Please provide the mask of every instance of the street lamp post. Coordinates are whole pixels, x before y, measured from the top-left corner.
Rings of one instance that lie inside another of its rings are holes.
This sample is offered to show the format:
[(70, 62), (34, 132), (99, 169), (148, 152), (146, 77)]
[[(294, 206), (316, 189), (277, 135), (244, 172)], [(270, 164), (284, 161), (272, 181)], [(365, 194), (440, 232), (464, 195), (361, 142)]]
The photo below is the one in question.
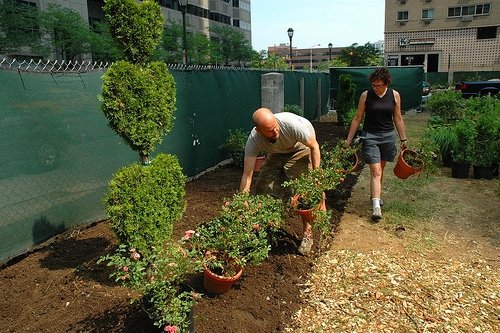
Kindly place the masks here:
[(292, 39), (294, 31), (292, 28), (289, 28), (287, 31), (290, 42), (289, 45), (289, 49), (290, 65), (290, 69), (293, 69), (292, 52)]
[(332, 59), (332, 47), (333, 47), (332, 43), (330, 43), (328, 44), (329, 52), (329, 61), (333, 60)]
[(320, 44), (316, 44), (310, 47), (310, 72), (312, 72), (312, 51), (313, 47), (320, 46)]
[(183, 32), (182, 41), (183, 42), (182, 59), (183, 65), (187, 65), (187, 47), (186, 26), (186, 14), (188, 2), (188, 0), (178, 0), (182, 15)]

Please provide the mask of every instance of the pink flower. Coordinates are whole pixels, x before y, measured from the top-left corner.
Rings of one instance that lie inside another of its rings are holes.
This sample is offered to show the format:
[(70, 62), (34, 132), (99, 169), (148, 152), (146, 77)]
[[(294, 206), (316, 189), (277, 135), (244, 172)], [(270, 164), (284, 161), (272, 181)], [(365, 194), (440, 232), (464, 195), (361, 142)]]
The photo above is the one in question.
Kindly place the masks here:
[(195, 231), (193, 230), (188, 230), (184, 232), (186, 233), (185, 234), (183, 238), (185, 240), (189, 240), (195, 233)]
[(131, 252), (130, 258), (136, 261), (140, 259), (141, 257), (139, 253), (135, 252), (133, 252), (132, 254)]
[(176, 333), (178, 329), (178, 327), (174, 325), (173, 326), (167, 325), (166, 327), (165, 325), (164, 331), (170, 333)]
[(121, 269), (125, 272), (128, 272), (129, 268), (128, 266), (125, 266)]

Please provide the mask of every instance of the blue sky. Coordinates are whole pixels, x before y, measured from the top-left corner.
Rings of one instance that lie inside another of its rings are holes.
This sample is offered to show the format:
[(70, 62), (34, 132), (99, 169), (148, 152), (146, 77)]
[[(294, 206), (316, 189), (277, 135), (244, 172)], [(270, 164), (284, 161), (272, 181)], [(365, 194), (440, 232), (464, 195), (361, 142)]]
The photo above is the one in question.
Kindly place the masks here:
[(251, 0), (252, 28), (252, 46), (255, 51), (266, 50), (268, 46), (278, 45), (282, 43), (289, 43), (287, 31), (290, 27), (294, 29), (294, 35), (292, 39), (292, 46), (299, 48), (309, 48), (314, 45), (321, 44), (321, 47), (327, 47), (328, 43), (332, 43), (334, 47), (343, 47), (356, 43), (362, 45), (368, 42), (374, 42), (384, 39), (384, 16), (385, 0)]

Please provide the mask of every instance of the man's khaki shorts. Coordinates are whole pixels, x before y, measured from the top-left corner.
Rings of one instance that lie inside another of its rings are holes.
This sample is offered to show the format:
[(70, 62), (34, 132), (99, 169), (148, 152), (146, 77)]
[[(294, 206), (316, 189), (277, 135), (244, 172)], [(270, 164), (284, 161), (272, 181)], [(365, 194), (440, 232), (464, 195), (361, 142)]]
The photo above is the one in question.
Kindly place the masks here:
[(283, 187), (282, 185), (284, 181), (297, 178), (298, 176), (312, 167), (310, 159), (310, 149), (307, 147), (296, 152), (290, 153), (271, 154), (267, 156), (259, 175), (256, 184), (256, 194), (269, 194), (278, 197), (288, 194), (289, 190)]

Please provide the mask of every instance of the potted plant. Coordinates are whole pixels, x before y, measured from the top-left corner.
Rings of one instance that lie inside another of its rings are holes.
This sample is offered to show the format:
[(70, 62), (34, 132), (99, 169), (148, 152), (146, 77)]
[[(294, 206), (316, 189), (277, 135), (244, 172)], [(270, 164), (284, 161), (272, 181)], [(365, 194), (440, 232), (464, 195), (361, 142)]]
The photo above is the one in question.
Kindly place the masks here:
[(137, 249), (121, 244), (115, 253), (101, 258), (98, 262), (106, 262), (115, 269), (111, 276), (118, 282), (136, 292), (138, 296), (133, 300), (139, 302), (142, 308), (154, 322), (155, 325), (164, 328), (168, 326), (180, 333), (185, 332), (193, 332), (194, 323), (192, 314), (192, 310), (197, 296), (185, 282), (188, 275), (198, 271), (199, 266), (193, 264), (192, 258), (188, 256), (188, 252), (183, 246), (183, 241), (172, 241), (152, 255), (142, 256)]
[(423, 170), (424, 166), (424, 162), (422, 158), (418, 152), (407, 148), (402, 150), (401, 150), (394, 168), (394, 173), (398, 178), (403, 179), (407, 179), (410, 175), (419, 174)]
[(443, 166), (448, 167), (452, 167), (452, 156), (451, 154), (452, 148), (456, 143), (456, 137), (454, 131), (451, 130), (451, 126), (449, 125), (440, 124), (430, 128), (429, 133), (430, 137), (437, 147), (441, 156)]
[[(201, 224), (196, 230), (196, 234), (189, 240), (192, 248), (192, 253), (203, 261), (204, 269), (204, 284), (207, 291), (213, 294), (220, 294), (230, 289), (234, 281), (233, 277), (239, 278), (244, 267), (249, 264), (257, 265), (263, 262), (268, 256), (270, 248), (269, 239), (282, 225), (284, 212), (282, 201), (267, 195), (251, 195), (245, 191), (236, 194), (223, 205), (220, 215), (208, 222)], [(224, 282), (230, 282), (224, 286), (221, 286)], [(218, 279), (215, 283), (212, 278)]]
[(473, 146), (475, 134), (475, 126), (473, 121), (468, 117), (464, 117), (455, 123), (452, 128), (456, 137), (456, 140), (452, 149), (452, 156), (453, 160), (452, 167), (452, 178), (468, 178), (470, 168), (473, 154)]
[(334, 145), (327, 144), (323, 144), (321, 148), (322, 161), (321, 161), (323, 169), (331, 169), (336, 170), (342, 173), (346, 174), (355, 172), (358, 168), (360, 164), (359, 151), (359, 145), (353, 145), (346, 147), (341, 140)]
[(291, 205), (301, 217), (303, 221), (309, 223), (315, 221), (317, 217), (316, 211), (326, 211), (325, 198), (325, 190), (329, 190), (334, 188), (344, 180), (344, 176), (339, 167), (334, 168), (322, 168), (312, 169), (296, 178), (283, 183), (283, 186), (290, 188), (292, 193)]
[(467, 109), (471, 114), (470, 116), (474, 119), (475, 127), (475, 136), (473, 144), (472, 157), (472, 161), (474, 178), (479, 179), (483, 178), (488, 179), (492, 179), (494, 174), (494, 166), (500, 159), (499, 149), (500, 145), (500, 101), (494, 98), (485, 96), (480, 98), (474, 98), (467, 101)]

